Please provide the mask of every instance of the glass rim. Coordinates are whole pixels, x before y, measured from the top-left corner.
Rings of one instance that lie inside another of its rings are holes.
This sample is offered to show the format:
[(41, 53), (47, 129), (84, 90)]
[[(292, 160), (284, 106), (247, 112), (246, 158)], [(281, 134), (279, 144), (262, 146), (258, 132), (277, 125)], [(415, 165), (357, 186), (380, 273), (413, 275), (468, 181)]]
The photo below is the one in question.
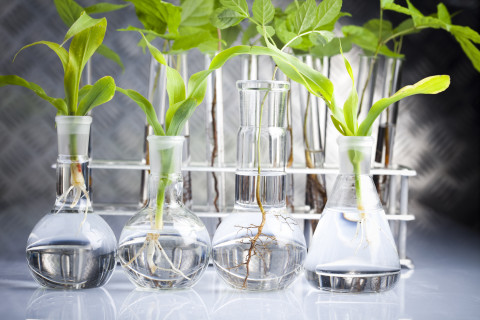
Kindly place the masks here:
[(267, 89), (275, 91), (288, 91), (290, 88), (290, 84), (288, 81), (274, 80), (237, 80), (236, 85), (238, 90), (267, 90)]
[(148, 137), (147, 135), (147, 140), (150, 144), (154, 144), (157, 148), (170, 148), (178, 145), (182, 145), (185, 140), (185, 136), (172, 136), (164, 135), (166, 136), (153, 135), (149, 135)]
[(68, 116), (63, 115), (59, 116), (55, 116), (55, 122), (58, 124), (91, 124), (92, 122), (92, 117), (90, 116)]
[(369, 146), (373, 145), (374, 139), (372, 136), (346, 136), (340, 135), (337, 139), (337, 144), (340, 145), (346, 143), (350, 145), (354, 144), (356, 145), (360, 145)]

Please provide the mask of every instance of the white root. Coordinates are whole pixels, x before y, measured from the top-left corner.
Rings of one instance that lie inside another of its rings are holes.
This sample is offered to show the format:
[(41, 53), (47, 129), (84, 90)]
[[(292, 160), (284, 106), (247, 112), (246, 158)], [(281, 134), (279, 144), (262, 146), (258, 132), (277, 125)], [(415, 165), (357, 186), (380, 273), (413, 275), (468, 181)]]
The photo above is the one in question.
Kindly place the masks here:
[[(142, 253), (146, 247), (147, 253), (146, 251), (147, 264), (152, 274), (158, 270), (167, 271), (172, 271), (172, 272), (180, 275), (188, 280), (192, 280), (183, 273), (180, 269), (176, 268), (171, 260), (166, 253), (158, 240), (159, 234), (148, 233), (144, 242), (142, 246), (132, 259), (129, 260), (124, 266), (128, 266), (134, 262)], [(171, 267), (171, 269), (162, 268), (155, 265), (154, 258), (155, 253), (157, 248), (161, 252), (163, 256)]]
[(155, 240), (155, 244), (157, 245), (159, 249), (162, 253), (165, 258), (170, 265), (172, 269), (174, 272), (179, 274), (188, 280), (192, 280), (190, 278), (185, 275), (182, 271), (175, 267), (173, 263), (163, 249), (159, 241), (157, 240)]

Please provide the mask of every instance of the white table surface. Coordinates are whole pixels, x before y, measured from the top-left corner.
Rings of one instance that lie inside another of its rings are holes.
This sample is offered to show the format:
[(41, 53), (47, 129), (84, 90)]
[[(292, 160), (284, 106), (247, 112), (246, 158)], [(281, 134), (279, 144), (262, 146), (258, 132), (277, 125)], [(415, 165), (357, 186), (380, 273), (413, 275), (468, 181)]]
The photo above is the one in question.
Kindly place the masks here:
[(207, 271), (194, 289), (156, 292), (136, 290), (118, 266), (110, 282), (102, 288), (73, 291), (42, 289), (31, 278), (25, 261), (8, 262), (5, 256), (0, 258), (0, 319), (226, 319), (230, 320), (241, 319), (336, 319), (480, 319), (480, 237), (448, 221), (438, 220), (432, 225), (424, 226), (416, 221), (411, 225), (407, 251), (415, 264), (415, 271), (404, 270), (400, 282), (394, 290), (380, 294), (333, 294), (319, 291), (310, 286), (302, 274), (288, 290), (259, 293), (246, 292), (230, 289), (217, 276), (211, 266)]

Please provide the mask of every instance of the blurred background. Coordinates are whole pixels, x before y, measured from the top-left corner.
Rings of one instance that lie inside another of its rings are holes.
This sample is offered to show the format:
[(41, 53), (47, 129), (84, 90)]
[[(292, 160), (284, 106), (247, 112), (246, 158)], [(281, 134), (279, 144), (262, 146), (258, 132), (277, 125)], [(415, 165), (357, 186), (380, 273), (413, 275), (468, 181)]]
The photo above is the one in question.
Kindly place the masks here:
[[(480, 233), (480, 172), (479, 167), (480, 77), (462, 51), (455, 39), (442, 30), (427, 30), (404, 39), (403, 50), (407, 58), (404, 65), (402, 84), (406, 86), (432, 74), (450, 74), (452, 83), (445, 93), (434, 96), (417, 96), (401, 101), (395, 152), (395, 162), (415, 169), (418, 175), (410, 180), (410, 212), (416, 215), (419, 227), (431, 227), (440, 219), (450, 219)], [(9, 86), (0, 88), (0, 241), (3, 245), (2, 253), (11, 258), (23, 257), (27, 237), (38, 220), (50, 210), (55, 200), (55, 170), (51, 168), (57, 157), (56, 136), (54, 123), (55, 109), (25, 88)], [(39, 46), (23, 51), (12, 64), (15, 53), (24, 45), (41, 40), (61, 42), (67, 30), (57, 13), (52, 0), (15, 0), (0, 2), (0, 75), (16, 74), (39, 84), (52, 96), (63, 97), (63, 74), (57, 56), (45, 47)], [(145, 117), (139, 108), (123, 96), (117, 96), (109, 103), (93, 110), (92, 153), (94, 159), (115, 160), (142, 160)], [(120, 87), (135, 89), (146, 96), (150, 62), (150, 57), (136, 45), (139, 40), (138, 33), (115, 31), (130, 25), (141, 27), (131, 6), (120, 11), (105, 14), (108, 20), (108, 31), (104, 42), (121, 56), (126, 69), (123, 73), (117, 65), (101, 56), (94, 56), (92, 63), (94, 80), (106, 75), (112, 75)], [(139, 200), (140, 172), (132, 170), (93, 170), (94, 198), (95, 203), (119, 203), (136, 204)], [(234, 163), (236, 134), (238, 126), (238, 96), (235, 86), (240, 70), (240, 60), (234, 59), (224, 67), (225, 146), (227, 162)], [(451, 12), (458, 12), (453, 22), (480, 31), (480, 3), (476, 0), (445, 0), (445, 4)], [(340, 19), (341, 24), (361, 25), (368, 20), (378, 16), (378, 1), (344, 0), (343, 10), (353, 16)], [(204, 111), (200, 105), (190, 122), (192, 135), (191, 148), (192, 161), (205, 161)], [(335, 83), (337, 100), (343, 102), (347, 94), (350, 82), (340, 58), (336, 57), (332, 62), (331, 80)], [(202, 191), (205, 182), (205, 173), (194, 173), (193, 178), (193, 202), (200, 203), (206, 199)], [(189, 74), (204, 69), (204, 58), (198, 51), (189, 54)], [(437, 0), (418, 0), (413, 3), (422, 13), (436, 13)], [(109, 217), (107, 220), (118, 234), (128, 217)], [(233, 205), (233, 175), (227, 175), (227, 205)], [(356, 71), (358, 49), (354, 49), (346, 55)], [(386, 18), (397, 24), (403, 20), (403, 16), (387, 12)], [(303, 184), (296, 184), (296, 199), (302, 200)], [(335, 163), (337, 154), (327, 154), (327, 162)], [(274, 1), (274, 5), (287, 5), (290, 1)], [(81, 5), (88, 6), (96, 1), (79, 1)], [(330, 134), (328, 144), (335, 144), (335, 137)]]

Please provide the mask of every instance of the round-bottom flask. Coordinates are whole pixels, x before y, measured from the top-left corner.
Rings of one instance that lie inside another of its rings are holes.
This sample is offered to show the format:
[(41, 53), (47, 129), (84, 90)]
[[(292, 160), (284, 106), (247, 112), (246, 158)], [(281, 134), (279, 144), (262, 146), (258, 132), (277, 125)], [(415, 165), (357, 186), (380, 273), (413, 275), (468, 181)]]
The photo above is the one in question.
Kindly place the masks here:
[(76, 289), (100, 287), (109, 280), (115, 267), (116, 245), (115, 235), (107, 223), (99, 216), (93, 213), (89, 195), (88, 158), (87, 154), (91, 117), (67, 116), (57, 116), (56, 120), (58, 136), (59, 155), (57, 161), (57, 199), (52, 212), (48, 214), (39, 221), (29, 236), (26, 250), (28, 265), (35, 280), (44, 287)]
[(306, 246), (304, 236), (297, 223), (286, 210), (285, 140), (286, 135), (285, 114), (286, 96), (289, 86), (287, 82), (275, 81), (239, 81), (237, 85), (240, 91), (240, 111), (241, 126), (238, 133), (237, 144), (237, 163), (234, 212), (222, 221), (215, 233), (213, 240), (213, 261), (217, 273), (226, 283), (234, 288), (252, 290), (272, 290), (283, 289), (292, 283), (302, 270), (303, 263), (306, 256)]
[(323, 213), (313, 237), (305, 264), (307, 280), (315, 287), (324, 290), (338, 292), (380, 292), (393, 288), (399, 279), (401, 269), (395, 243), (373, 181), (369, 173), (373, 137), (342, 137), (338, 138), (340, 157), (340, 171)]
[(199, 218), (182, 204), (182, 193), (183, 189), (181, 168), (184, 137), (174, 136), (149, 136), (150, 163), (149, 190), (149, 199), (145, 207), (138, 212), (127, 222), (120, 236), (118, 255), (121, 265), (129, 278), (137, 287), (156, 289), (175, 289), (191, 287), (198, 281), (208, 265), (211, 248), (210, 239), (207, 229)]

